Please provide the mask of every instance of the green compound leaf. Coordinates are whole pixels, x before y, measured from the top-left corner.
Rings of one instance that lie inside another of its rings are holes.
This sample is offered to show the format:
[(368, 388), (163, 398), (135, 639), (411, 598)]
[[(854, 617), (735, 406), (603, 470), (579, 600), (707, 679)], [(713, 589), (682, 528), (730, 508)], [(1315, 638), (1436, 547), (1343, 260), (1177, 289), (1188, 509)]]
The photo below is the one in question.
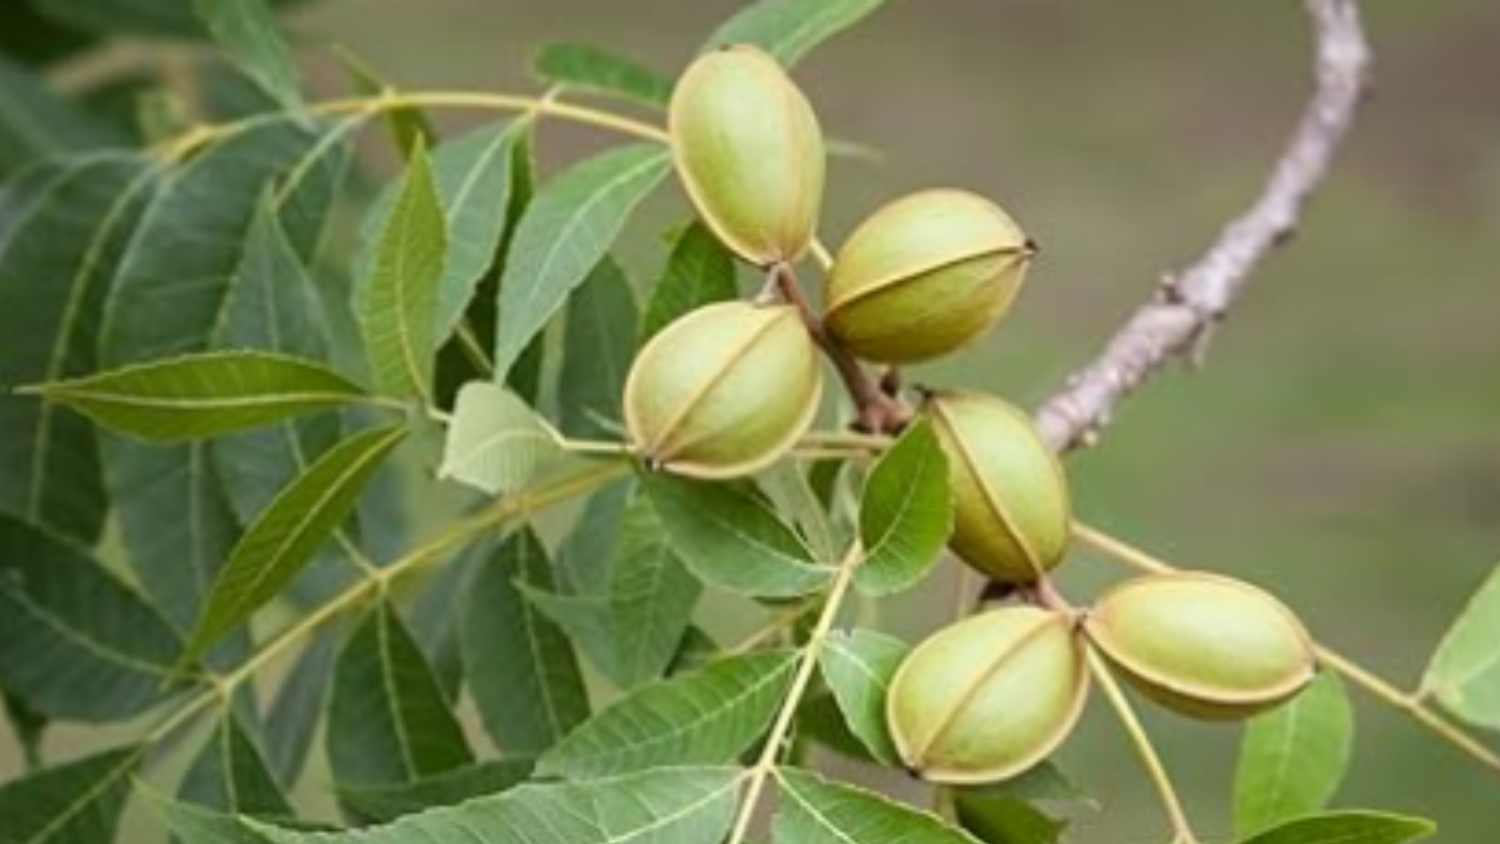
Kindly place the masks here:
[(462, 620), (461, 645), (466, 678), (488, 735), (508, 754), (529, 756), (545, 751), (589, 716), (589, 704), (573, 646), (569, 639), (524, 596), (520, 586), (546, 590), (553, 588), (552, 568), (540, 543), (528, 528), (514, 534), (480, 566), (471, 584)]
[(883, 796), (851, 786), (830, 782), (810, 772), (787, 768), (779, 772), (781, 803), (774, 821), (772, 839), (777, 844), (886, 844), (897, 841), (907, 844), (975, 844), (975, 840), (965, 833), (949, 826), (935, 816), (892, 801)]
[(184, 776), (179, 791), (180, 799), (196, 804), (229, 812), (274, 816), (291, 816), (291, 806), (260, 750), (232, 710), (226, 710), (219, 718), (205, 745)]
[(169, 442), (210, 437), (275, 423), (296, 415), (343, 406), (366, 397), (364, 391), (322, 365), (288, 356), (254, 351), (203, 353), (137, 364), (83, 378), (49, 383), (23, 389), (73, 408), (109, 428), (150, 441)]
[(528, 784), (497, 796), (481, 797), (456, 806), (435, 809), (399, 820), (387, 826), (332, 834), (297, 832), (250, 821), (245, 822), (273, 844), (471, 844), (482, 841), (488, 844), (701, 844), (723, 840), (734, 815), (741, 771), (727, 768), (663, 768), (632, 775), (579, 783)]
[[(435, 329), (438, 343), (453, 335), (482, 278), (494, 263), (506, 225), (515, 173), (513, 162), (518, 139), (530, 129), (529, 121), (493, 122), (434, 147), (430, 155), (430, 165), (446, 221), (445, 255), (438, 293)], [(362, 235), (366, 243), (358, 261), (365, 266), (373, 259), (382, 232), (400, 196), (399, 185), (391, 185), (383, 192), (366, 215)]]
[(496, 378), (502, 381), (527, 346), (609, 250), (633, 210), (662, 182), (670, 168), (670, 153), (658, 144), (635, 144), (610, 151), (573, 166), (540, 188), (518, 224), (501, 282), (498, 301), (499, 317), (495, 355)]
[(953, 508), (946, 458), (929, 423), (925, 419), (909, 427), (894, 446), (875, 463), (864, 488), (859, 511), (859, 533), (868, 558), (856, 572), (856, 586), (868, 594), (887, 595), (910, 588), (924, 578), (941, 556), (953, 526)]
[(644, 486), (666, 530), (669, 542), (690, 570), (703, 580), (741, 594), (759, 597), (796, 597), (818, 591), (831, 580), (832, 570), (816, 566), (813, 553), (764, 501), (743, 484), (698, 483), (656, 474), (646, 479)]
[(145, 785), (139, 785), (137, 790), (150, 810), (163, 821), (175, 840), (184, 844), (270, 844), (267, 840), (246, 826), (234, 815), (201, 807), (191, 803), (175, 801)]
[(75, 409), (112, 429), (155, 442), (173, 442), (219, 435), (271, 424), (301, 414), (347, 405), (366, 397), (365, 391), (321, 364), (269, 352), (210, 352), (137, 364), (70, 381), (54, 381), (25, 389)]
[(98, 371), (96, 328), (103, 313), (109, 278), (156, 182), (157, 172), (141, 159), (122, 156), (93, 156), (31, 169), (7, 183), (1, 202), (0, 259), (0, 337), (6, 338), (0, 360), (0, 508), (90, 545), (99, 538), (107, 508), (97, 435), (89, 421), (35, 396), (11, 394), (12, 385), (74, 377)]
[(393, 606), (382, 600), (359, 624), (336, 659), (328, 716), (327, 747), (336, 785), (343, 786), (406, 783), (470, 764), (475, 760), (432, 668)]
[(529, 759), (506, 758), (482, 762), (404, 784), (376, 786), (355, 786), (340, 788), (337, 793), (341, 806), (358, 821), (364, 823), (389, 823), (403, 816), (425, 812), (437, 807), (452, 806), (472, 799), (496, 795), (514, 788), (530, 778), (534, 763)]
[(446, 218), (427, 154), (421, 144), (414, 149), (399, 194), (380, 231), (369, 273), (361, 278), (355, 292), (355, 309), (373, 382), (380, 390), (426, 398), (431, 395), (437, 336), (436, 331), (439, 286), (445, 270), (447, 246)]
[(578, 438), (617, 437), (622, 426), (620, 405), (625, 381), (635, 350), (635, 329), (638, 309), (630, 283), (618, 265), (606, 255), (593, 270), (583, 284), (568, 300), (562, 370), (558, 382), (559, 427), (565, 435)]
[(348, 518), (378, 467), (408, 433), (404, 426), (391, 426), (359, 432), (334, 446), (312, 463), (303, 474), (290, 483), (247, 528), (214, 580), (203, 614), (190, 639), (182, 660), (186, 663), (197, 659), (224, 634), (242, 624), (280, 592)]
[[(223, 347), (221, 332), (241, 272), (245, 269), (247, 235), (269, 189), (275, 188), (273, 199), (291, 245), (304, 262), (315, 248), (350, 156), (348, 137), (366, 118), (358, 114), (330, 125), (273, 115), (198, 151), (191, 157), (168, 167), (118, 261), (100, 333), (101, 360), (104, 366), (121, 367)], [(213, 576), (231, 549), (239, 527), (214, 470), (209, 445), (201, 442), (167, 446), (108, 436), (104, 441), (105, 473), (132, 566), (143, 588), (180, 631), (194, 626)]]
[(703, 589), (669, 546), (656, 514), (647, 500), (637, 496), (624, 511), (619, 532), (597, 591), (563, 596), (523, 586), (527, 598), (573, 637), (587, 656), (614, 683), (626, 689), (656, 679), (667, 670), (690, 623), (692, 611)]
[(1288, 820), (1320, 810), (1333, 797), (1349, 766), (1354, 735), (1354, 714), (1341, 681), (1331, 671), (1323, 671), (1311, 686), (1285, 705), (1250, 720), (1242, 741), (1235, 785), (1235, 829), (1240, 836), (1248, 836)]
[(475, 381), (464, 385), (459, 392), (448, 433), (438, 477), (454, 479), (492, 495), (506, 494), (524, 488), (539, 470), (562, 453), (556, 434), (525, 402), (508, 389), (492, 383)]
[(655, 285), (641, 325), (639, 343), (643, 344), (668, 324), (689, 312), (709, 303), (734, 299), (738, 294), (734, 257), (702, 222), (694, 221), (683, 229), (676, 239), (661, 277)]
[(544, 82), (563, 85), (580, 92), (616, 97), (647, 106), (665, 107), (670, 99), (673, 87), (672, 81), (628, 58), (593, 45), (560, 43), (546, 45), (539, 50), (532, 62), (533, 71)]
[(325, 710), (338, 643), (337, 629), (329, 628), (315, 633), (282, 680), (268, 706), (264, 718), (264, 743), (267, 759), (279, 781), (289, 786), (295, 786), (314, 743), (314, 735)]
[(899, 765), (899, 759), (886, 726), (886, 697), (891, 679), (911, 647), (897, 639), (871, 630), (859, 629), (851, 632), (833, 631), (819, 656), (820, 668), (837, 701), (850, 732), (859, 738), (875, 759), (889, 766)]
[(193, 5), (198, 16), (229, 58), (251, 79), (284, 108), (296, 108), (302, 104), (297, 73), (290, 47), (279, 31), (274, 14), (265, 0), (237, 0), (233, 2), (218, 0), (194, 0)]
[(61, 97), (48, 86), (43, 78), (5, 56), (0, 54), (0, 101), (7, 105), (0, 109), (0, 176), (8, 176), (35, 162), (66, 154), (128, 145), (129, 141), (118, 129), (98, 119), (78, 105)]
[(1347, 811), (1309, 816), (1289, 821), (1267, 831), (1240, 840), (1239, 844), (1400, 844), (1429, 837), (1436, 831), (1436, 825), (1425, 819), (1377, 812)]
[(1500, 567), (1496, 567), (1445, 635), (1429, 665), (1422, 686), (1455, 715), (1478, 726), (1500, 729)]
[(1054, 844), (1061, 839), (1068, 823), (1054, 819), (1026, 801), (1013, 797), (995, 797), (961, 791), (953, 797), (958, 823), (969, 833), (986, 844)]
[(775, 57), (786, 67), (791, 67), (822, 42), (855, 24), (884, 5), (884, 0), (762, 0), (743, 9), (715, 30), (705, 44), (705, 51), (730, 44), (752, 44), (760, 47)]
[(141, 761), (145, 748), (135, 746), (119, 748), (41, 771), (0, 785), (0, 844), (100, 844), (113, 839), (129, 794), (130, 778)]
[(766, 730), (789, 686), (797, 657), (791, 651), (752, 654), (721, 660), (705, 668), (641, 688), (589, 720), (539, 760), (538, 773), (580, 780), (670, 765), (732, 762)]
[[(265, 350), (321, 363), (329, 358), (328, 325), (316, 284), (276, 214), (273, 195), (266, 195), (247, 233), (242, 260), (225, 306), (220, 334), (225, 347)], [(212, 456), (227, 499), (240, 523), (248, 524), (287, 484), (305, 470), (311, 457), (332, 445), (339, 433), (339, 419), (330, 413), (222, 437), (211, 444)]]
[(6, 688), (38, 713), (60, 719), (94, 722), (116, 721), (141, 713), (165, 699), (187, 677), (173, 670), (181, 646), (174, 632), (152, 608), (82, 550), (6, 515), (0, 515), (0, 673)]

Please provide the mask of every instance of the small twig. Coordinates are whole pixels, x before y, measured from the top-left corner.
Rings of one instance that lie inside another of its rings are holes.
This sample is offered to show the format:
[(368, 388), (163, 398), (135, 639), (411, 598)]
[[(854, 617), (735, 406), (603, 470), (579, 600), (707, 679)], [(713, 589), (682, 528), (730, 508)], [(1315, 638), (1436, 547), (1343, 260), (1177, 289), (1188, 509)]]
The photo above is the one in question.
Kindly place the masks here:
[(778, 757), (789, 733), (799, 705), (815, 672), (822, 649), (852, 584), (854, 573), (863, 559), (864, 550), (856, 541), (840, 564), (820, 615), (800, 654), (796, 673), (756, 763), (746, 774), (747, 786), (727, 844), (743, 844), (756, 811), (766, 782), (776, 770)]
[[(1367, 668), (1323, 645), (1317, 643), (1315, 650), (1321, 664), (1395, 709), (1405, 713), (1419, 724), (1494, 773), (1500, 774), (1500, 756), (1472, 735), (1425, 703), (1419, 695), (1405, 692)], [(1179, 570), (1149, 553), (1103, 531), (1075, 520), (1073, 528), (1074, 538), (1107, 559), (1146, 573), (1169, 573)]]
[(822, 321), (811, 307), (801, 289), (794, 270), (789, 264), (781, 263), (770, 268), (766, 286), (774, 285), (782, 299), (799, 310), (811, 336), (834, 365), (856, 407), (857, 415), (856, 428), (862, 432), (874, 434), (899, 432), (911, 419), (914, 412), (897, 398), (885, 392), (871, 375), (843, 345), (827, 331)]
[(1084, 646), (1091, 673), (1104, 692), (1136, 749), (1157, 791), (1175, 834), (1174, 844), (1196, 844), (1197, 840), (1171, 779), (1154, 746), (1125, 694), (1102, 659), (1091, 647)]
[(1229, 224), (1202, 258), (1164, 284), (1152, 301), (1140, 307), (1115, 335), (1095, 361), (1069, 379), (1068, 384), (1041, 407), (1035, 418), (1045, 440), (1059, 451), (1091, 445), (1121, 400), (1175, 358), (1186, 354), (1202, 359), (1209, 330), (1222, 320), (1260, 261), (1276, 246), (1286, 241), (1295, 229), (1307, 197), (1324, 179), (1334, 156), (1346, 138), (1369, 76), (1370, 54), (1355, 0), (1304, 0), (1316, 34), (1316, 88), (1258, 200), (1241, 216)]

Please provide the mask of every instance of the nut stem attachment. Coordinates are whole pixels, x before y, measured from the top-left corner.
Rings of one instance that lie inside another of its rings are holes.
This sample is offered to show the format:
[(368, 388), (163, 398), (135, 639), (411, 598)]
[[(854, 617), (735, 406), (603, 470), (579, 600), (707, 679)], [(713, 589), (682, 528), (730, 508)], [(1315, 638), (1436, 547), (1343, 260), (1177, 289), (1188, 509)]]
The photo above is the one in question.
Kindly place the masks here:
[(839, 341), (827, 332), (821, 319), (814, 313), (800, 287), (795, 271), (789, 263), (780, 262), (768, 267), (767, 288), (774, 287), (784, 301), (797, 308), (814, 340), (834, 366), (856, 406), (857, 418), (854, 427), (861, 432), (874, 434), (897, 433), (912, 419), (914, 412), (897, 397), (886, 392)]

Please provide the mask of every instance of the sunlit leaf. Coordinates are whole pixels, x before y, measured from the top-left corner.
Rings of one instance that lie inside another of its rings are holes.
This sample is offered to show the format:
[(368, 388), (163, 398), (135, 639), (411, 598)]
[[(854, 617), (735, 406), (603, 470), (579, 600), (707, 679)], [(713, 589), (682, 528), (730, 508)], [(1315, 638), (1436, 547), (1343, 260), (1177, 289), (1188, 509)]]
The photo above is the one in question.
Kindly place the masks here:
[(573, 166), (540, 189), (518, 225), (500, 286), (495, 366), (498, 378), (504, 378), (525, 348), (607, 252), (635, 207), (662, 181), (670, 168), (669, 152), (657, 144), (635, 144), (610, 151)]
[(539, 759), (538, 773), (576, 779), (604, 776), (668, 765), (732, 762), (766, 730), (789, 686), (797, 657), (791, 651), (752, 654), (721, 660), (703, 669), (640, 688), (589, 720)]
[(26, 390), (78, 410), (106, 427), (151, 441), (166, 442), (207, 437), (267, 425), (299, 414), (339, 407), (364, 397), (364, 391), (322, 365), (283, 355), (254, 351), (200, 353), (133, 365), (77, 379), (48, 382)]
[(764, 597), (794, 597), (817, 591), (830, 581), (832, 569), (814, 565), (813, 555), (798, 536), (759, 498), (742, 485), (694, 482), (658, 475), (647, 478), (645, 487), (666, 531), (669, 541), (688, 568), (705, 581), (742, 594)]
[(580, 44), (548, 44), (539, 50), (532, 62), (533, 71), (545, 82), (565, 85), (569, 88), (588, 93), (617, 97), (644, 105), (664, 107), (669, 101), (673, 86), (671, 81), (628, 58), (595, 46)]
[(216, 0), (194, 0), (193, 5), (198, 16), (228, 57), (250, 78), (283, 107), (294, 108), (302, 103), (297, 74), (290, 47), (280, 33), (273, 13), (265, 0), (238, 0), (231, 2)]
[(856, 571), (856, 586), (868, 594), (885, 595), (907, 589), (919, 582), (940, 558), (952, 529), (953, 507), (946, 460), (929, 423), (921, 421), (907, 428), (895, 445), (882, 455), (870, 472), (860, 500), (859, 531), (866, 555), (865, 563)]
[(509, 790), (526, 781), (531, 775), (533, 764), (529, 759), (506, 758), (482, 762), (403, 784), (341, 787), (337, 792), (340, 803), (356, 820), (365, 823), (388, 823), (406, 815), (428, 811), (434, 808), (454, 805), (471, 799), (492, 796)]
[(558, 383), (559, 427), (568, 436), (583, 438), (619, 436), (620, 402), (624, 384), (635, 349), (636, 302), (629, 282), (617, 264), (606, 255), (568, 300), (563, 365)]
[(555, 434), (539, 416), (511, 391), (495, 384), (475, 381), (465, 385), (460, 391), (447, 435), (439, 477), (458, 480), (492, 495), (512, 492), (523, 488), (541, 467), (561, 453)]
[(288, 486), (268, 506), (246, 530), (215, 579), (202, 616), (190, 639), (182, 660), (195, 660), (226, 632), (246, 622), (254, 612), (274, 598), (350, 515), (365, 487), (382, 462), (407, 434), (404, 425), (370, 429), (354, 435), (325, 452)]
[(473, 763), (473, 758), (460, 726), (428, 662), (394, 608), (382, 600), (355, 629), (337, 658), (328, 715), (327, 748), (334, 779), (341, 786), (408, 782)]
[(827, 781), (812, 773), (788, 768), (779, 772), (781, 802), (774, 823), (772, 840), (778, 844), (887, 844), (893, 840), (909, 844), (975, 844), (970, 836), (946, 824), (935, 816), (889, 800), (883, 796), (851, 786)]
[(415, 841), (433, 844), (617, 844), (702, 844), (724, 838), (736, 807), (740, 770), (720, 768), (663, 768), (626, 776), (579, 783), (528, 784), (496, 796), (482, 797), (451, 807), (440, 808), (403, 818), (387, 826), (335, 834), (296, 832), (256, 822), (247, 822), (274, 844), (410, 844)]
[(181, 647), (174, 633), (156, 612), (76, 546), (0, 514), (0, 674), (7, 688), (36, 711), (56, 718), (87, 721), (112, 721), (135, 715), (161, 701), (185, 679), (172, 669)]
[(900, 640), (871, 630), (858, 629), (851, 632), (835, 631), (828, 637), (818, 659), (823, 675), (834, 695), (852, 733), (858, 737), (876, 759), (887, 765), (897, 765), (899, 760), (886, 725), (886, 696), (891, 679), (910, 648)]
[(730, 44), (753, 44), (769, 52), (788, 67), (796, 64), (804, 55), (830, 37), (852, 26), (884, 4), (884, 0), (761, 0), (744, 8), (714, 31), (706, 42), (705, 49), (711, 49)]
[(99, 844), (113, 840), (129, 792), (130, 778), (141, 761), (142, 747), (124, 747), (87, 757), (7, 782), (0, 790), (0, 844)]
[(8, 184), (0, 217), (6, 227), (0, 235), (0, 337), (7, 338), (0, 360), (0, 484), (0, 508), (90, 545), (99, 538), (107, 506), (96, 436), (89, 422), (37, 397), (11, 393), (14, 385), (80, 376), (99, 369), (96, 332), (112, 271), (156, 182), (154, 170), (135, 157), (100, 156), (33, 169)]
[(1239, 844), (1395, 844), (1427, 838), (1435, 832), (1436, 826), (1426, 819), (1384, 813), (1357, 811), (1346, 811), (1309, 816), (1289, 821), (1267, 831), (1240, 840)]
[[(430, 151), (430, 165), (446, 220), (445, 258), (438, 293), (435, 329), (439, 342), (452, 335), (475, 293), (476, 287), (494, 262), (506, 226), (513, 176), (513, 153), (517, 138), (527, 131), (528, 122), (494, 122), (440, 144)], [(366, 216), (363, 234), (367, 253), (372, 250), (400, 194), (395, 184), (383, 192)]]
[(699, 307), (715, 302), (734, 299), (738, 294), (735, 264), (732, 255), (717, 237), (700, 221), (695, 221), (685, 227), (677, 237), (661, 277), (654, 287), (640, 330), (640, 343), (644, 342), (672, 321)]
[(518, 584), (546, 590), (553, 588), (551, 569), (540, 542), (525, 528), (513, 535), (480, 566), (466, 597), (462, 623), (462, 652), (469, 686), (486, 729), (496, 745), (508, 754), (533, 755), (547, 749), (589, 716), (589, 704), (573, 648), (567, 637), (522, 594)]
[(1318, 811), (1333, 797), (1349, 766), (1354, 735), (1354, 715), (1342, 683), (1334, 673), (1325, 670), (1311, 686), (1287, 703), (1250, 721), (1242, 741), (1235, 786), (1235, 829), (1240, 836), (1248, 836), (1296, 817)]
[(436, 325), (440, 283), (445, 270), (447, 243), (446, 220), (427, 154), (420, 146), (413, 152), (398, 196), (381, 228), (368, 274), (361, 278), (355, 292), (355, 308), (373, 380), (378, 388), (402, 395), (430, 396), (436, 350)]
[(1500, 568), (1496, 568), (1476, 593), (1444, 637), (1430, 663), (1423, 681), (1423, 689), (1430, 692), (1448, 709), (1465, 720), (1478, 725), (1500, 729)]

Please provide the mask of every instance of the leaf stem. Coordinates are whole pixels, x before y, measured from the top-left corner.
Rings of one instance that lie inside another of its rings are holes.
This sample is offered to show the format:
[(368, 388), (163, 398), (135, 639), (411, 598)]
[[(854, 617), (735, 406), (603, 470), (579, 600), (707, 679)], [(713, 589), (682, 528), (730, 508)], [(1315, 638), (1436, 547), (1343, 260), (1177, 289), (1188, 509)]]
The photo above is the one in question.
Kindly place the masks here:
[(887, 394), (837, 338), (827, 331), (822, 320), (813, 310), (802, 291), (794, 270), (789, 263), (779, 263), (769, 270), (768, 284), (773, 284), (783, 300), (797, 308), (811, 336), (834, 366), (854, 403), (858, 414), (857, 425), (862, 432), (873, 434), (899, 431), (912, 418), (912, 410), (894, 397)]
[(342, 98), (313, 103), (299, 109), (262, 114), (218, 124), (198, 126), (166, 142), (161, 149), (169, 159), (180, 159), (207, 144), (293, 116), (307, 117), (346, 114), (376, 114), (404, 108), (422, 107), (509, 111), (543, 115), (557, 119), (598, 127), (654, 142), (667, 143), (671, 139), (666, 131), (656, 126), (605, 110), (559, 102), (548, 96), (541, 97), (504, 93), (494, 93), (448, 90), (387, 92), (372, 96)]
[(567, 476), (551, 484), (507, 498), (458, 522), (446, 532), (408, 553), (388, 566), (375, 570), (352, 584), (288, 627), (227, 674), (211, 678), (212, 685), (170, 712), (142, 737), (142, 747), (157, 742), (216, 702), (229, 702), (235, 691), (289, 647), (346, 610), (369, 598), (382, 593), (397, 579), (413, 573), (512, 519), (599, 488), (628, 471), (626, 464), (609, 463)]
[(557, 438), (559, 446), (564, 450), (579, 454), (613, 456), (631, 456), (635, 454), (635, 448), (631, 443), (625, 442), (601, 440), (575, 439), (566, 437), (558, 433)]
[(748, 773), (748, 787), (740, 805), (728, 844), (743, 844), (766, 782), (776, 772), (778, 755), (787, 738), (798, 707), (810, 683), (823, 647), (852, 584), (855, 571), (864, 558), (864, 550), (856, 540), (840, 564), (820, 615), (801, 652), (796, 674), (781, 706), (759, 757)]
[[(1321, 664), (1391, 707), (1406, 714), (1436, 736), (1470, 757), (1493, 773), (1500, 776), (1500, 756), (1463, 728), (1425, 703), (1421, 695), (1406, 692), (1366, 667), (1321, 644), (1315, 644), (1315, 650)], [(1081, 543), (1110, 560), (1147, 573), (1169, 573), (1178, 569), (1159, 558), (1103, 531), (1075, 520), (1072, 534)]]
[(1091, 672), (1101, 687), (1131, 740), (1159, 795), (1175, 834), (1175, 844), (1196, 844), (1197, 841), (1179, 797), (1155, 748), (1129, 701), (1108, 667), (1092, 647), (1086, 646), (1085, 650)]

